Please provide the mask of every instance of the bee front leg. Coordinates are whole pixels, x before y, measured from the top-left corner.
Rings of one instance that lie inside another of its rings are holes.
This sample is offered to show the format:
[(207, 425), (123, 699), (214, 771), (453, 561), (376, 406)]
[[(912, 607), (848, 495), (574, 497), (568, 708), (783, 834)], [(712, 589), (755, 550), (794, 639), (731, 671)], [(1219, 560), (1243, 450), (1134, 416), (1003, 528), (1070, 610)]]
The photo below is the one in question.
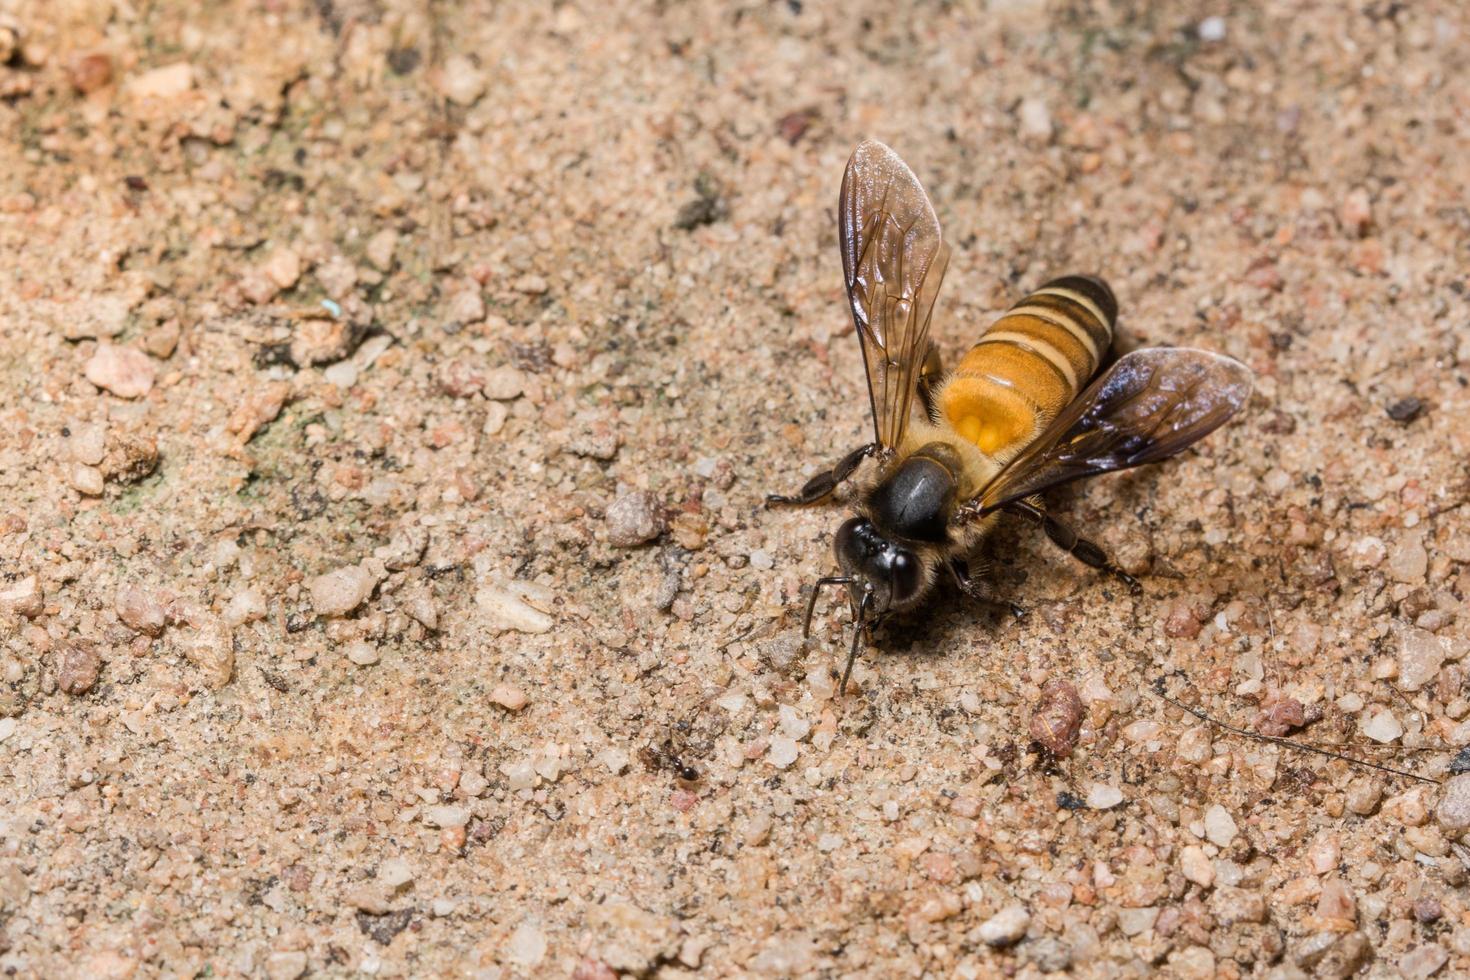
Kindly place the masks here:
[(1018, 621), (1026, 617), (1026, 610), (1014, 602), (994, 596), (989, 589), (971, 576), (967, 560), (961, 558), (951, 559), (948, 565), (949, 570), (957, 586), (967, 597), (987, 605), (1004, 608)]
[(832, 494), (843, 481), (850, 477), (862, 461), (879, 450), (879, 443), (869, 443), (847, 454), (830, 469), (811, 478), (796, 495), (790, 496), (771, 494), (766, 497), (766, 506), (781, 505), (806, 506), (820, 502)]
[(1040, 508), (1024, 501), (1014, 501), (1003, 508), (1005, 512), (1022, 517), (1034, 524), (1041, 526), (1054, 544), (1088, 566), (1111, 574), (1126, 584), (1132, 594), (1138, 595), (1143, 591), (1137, 580), (1111, 563), (1106, 554), (1098, 545), (1080, 536), (1069, 526), (1057, 520)]

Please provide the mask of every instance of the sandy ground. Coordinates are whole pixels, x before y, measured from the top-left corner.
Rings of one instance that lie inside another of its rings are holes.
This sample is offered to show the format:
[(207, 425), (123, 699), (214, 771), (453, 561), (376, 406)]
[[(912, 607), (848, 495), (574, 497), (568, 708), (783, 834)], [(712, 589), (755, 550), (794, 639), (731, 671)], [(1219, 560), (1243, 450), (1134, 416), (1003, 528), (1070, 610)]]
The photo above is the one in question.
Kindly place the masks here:
[[(1442, 779), (1469, 738), (1470, 286), (1470, 21), (1459, 3), (951, 3), (896, 14), (894, 4), (512, 2), (0, 0), (0, 971), (13, 976), (964, 976), (1015, 974), (1238, 976), (1470, 973), (1470, 785), (1417, 782), (1215, 730), (1154, 695), (1153, 685), (1238, 727), (1297, 738)], [(790, 489), (867, 434), (859, 355), (840, 295), (833, 208), (845, 156), (864, 135), (895, 145), (928, 185), (954, 251), (935, 331), (951, 359), (1024, 290), (1066, 271), (1102, 272), (1120, 295), (1122, 344), (1188, 343), (1231, 353), (1259, 374), (1245, 415), (1178, 461), (1054, 495), (1054, 505), (1145, 583), (1135, 598), (1014, 527), (990, 543), (997, 587), (1031, 610), (1017, 625), (946, 593), (923, 615), (881, 630), (845, 700), (833, 695), (846, 610), (824, 597), (811, 643), (799, 638), (804, 587), (831, 568), (830, 534), (843, 508), (764, 512), (763, 493)], [(1043, 684), (1073, 684), (1085, 709), (1076, 751), (1049, 759), (1028, 734)]]

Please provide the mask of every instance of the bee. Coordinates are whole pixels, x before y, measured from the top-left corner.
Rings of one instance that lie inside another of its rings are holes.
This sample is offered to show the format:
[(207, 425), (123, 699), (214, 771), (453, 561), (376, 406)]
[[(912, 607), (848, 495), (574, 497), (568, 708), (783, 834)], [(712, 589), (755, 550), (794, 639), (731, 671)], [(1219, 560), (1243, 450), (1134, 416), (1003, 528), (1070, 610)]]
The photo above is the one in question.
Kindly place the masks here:
[(847, 164), (839, 195), (838, 232), (846, 292), (861, 344), (875, 438), (811, 479), (795, 496), (769, 495), (767, 505), (810, 505), (825, 500), (871, 456), (878, 472), (858, 493), (854, 514), (836, 530), (833, 546), (839, 574), (818, 579), (808, 601), (803, 634), (808, 635), (818, 592), (836, 584), (848, 589), (854, 633), (840, 688), (844, 693), (864, 636), (890, 615), (920, 606), (946, 572), (965, 595), (997, 603), (988, 586), (970, 574), (968, 558), (1006, 513), (1039, 526), (1053, 543), (1088, 566), (1112, 574), (1138, 595), (1139, 583), (1111, 563), (1104, 551), (1049, 513), (1039, 495), (1060, 484), (1168, 459), (1217, 429), (1245, 405), (1253, 387), (1251, 371), (1234, 359), (1200, 349), (1147, 348), (1124, 355), (1096, 378), (1113, 338), (1118, 302), (1101, 278), (1075, 274), (1052, 280), (1022, 299), (988, 328), (949, 374), (942, 371), (936, 346), (928, 340), (931, 318), (949, 256), (933, 206), (915, 175), (889, 146), (869, 139), (858, 146)]

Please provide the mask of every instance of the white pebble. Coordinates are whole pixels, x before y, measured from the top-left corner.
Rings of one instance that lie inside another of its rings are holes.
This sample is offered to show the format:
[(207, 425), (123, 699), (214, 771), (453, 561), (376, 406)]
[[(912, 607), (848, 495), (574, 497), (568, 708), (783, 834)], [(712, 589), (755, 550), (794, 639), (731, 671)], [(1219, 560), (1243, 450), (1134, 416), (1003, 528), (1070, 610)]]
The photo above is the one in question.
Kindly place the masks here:
[(754, 568), (761, 570), (768, 570), (772, 568), (774, 563), (770, 554), (766, 551), (762, 549), (757, 549), (750, 552), (749, 557), (750, 565)]
[(982, 942), (993, 947), (1010, 946), (1023, 938), (1030, 923), (1029, 913), (1022, 905), (1012, 905), (1006, 907), (979, 926), (978, 935)]
[(540, 778), (532, 761), (528, 759), (521, 759), (502, 764), (499, 768), (500, 772), (507, 777), (508, 787), (512, 792), (533, 788), (539, 783)]
[(1217, 16), (1210, 16), (1201, 21), (1198, 26), (1198, 35), (1201, 40), (1210, 43), (1218, 43), (1224, 40), (1227, 34), (1227, 26), (1224, 18)]
[(86, 496), (100, 496), (104, 493), (105, 485), (103, 474), (95, 467), (79, 463), (71, 465), (68, 471), (68, 482), (73, 489)]
[(1230, 813), (1218, 804), (1212, 804), (1206, 811), (1204, 818), (1205, 837), (1212, 843), (1221, 848), (1228, 847), (1237, 836), (1238, 828)]
[(509, 943), (509, 957), (523, 967), (534, 967), (541, 963), (546, 954), (548, 946), (544, 933), (536, 922), (528, 920), (519, 925), (511, 935)]
[(394, 858), (383, 862), (379, 868), (378, 879), (390, 889), (397, 890), (415, 879), (415, 874), (411, 866), (403, 858)]
[(106, 428), (103, 424), (89, 423), (75, 425), (71, 428), (67, 443), (72, 458), (77, 462), (91, 466), (95, 466), (101, 462), (105, 455)]
[(362, 666), (369, 666), (379, 662), (380, 656), (378, 649), (370, 643), (364, 640), (357, 640), (347, 644), (344, 651), (345, 656), (353, 663)]
[(155, 381), (156, 369), (153, 361), (140, 351), (130, 347), (119, 346), (102, 342), (84, 367), (85, 378), (93, 384), (123, 398), (141, 398), (149, 393)]
[(356, 565), (342, 567), (312, 579), (308, 583), (313, 609), (318, 615), (331, 616), (345, 615), (358, 607), (369, 597), (376, 583), (372, 574), (365, 568)]
[(809, 721), (792, 707), (788, 705), (781, 705), (778, 710), (779, 721), (782, 732), (791, 739), (798, 742), (804, 739), (810, 731), (811, 725)]
[(1188, 880), (1204, 888), (1208, 888), (1213, 885), (1215, 878), (1215, 871), (1213, 865), (1201, 847), (1197, 845), (1191, 845), (1182, 849), (1180, 860), (1182, 874)]
[(445, 62), (440, 83), (441, 93), (450, 101), (458, 105), (465, 106), (471, 105), (482, 96), (486, 88), (487, 80), (485, 75), (469, 57), (461, 55), (449, 57)]
[(1364, 735), (1373, 740), (1380, 743), (1388, 743), (1397, 740), (1403, 733), (1403, 726), (1391, 710), (1385, 707), (1379, 707), (1370, 713), (1360, 726)]
[(1125, 796), (1119, 788), (1095, 782), (1089, 791), (1086, 800), (1088, 806), (1093, 809), (1102, 810), (1109, 809), (1121, 803)]
[(267, 612), (266, 600), (256, 588), (247, 588), (235, 593), (226, 607), (224, 614), (225, 621), (228, 625), (237, 626), (263, 618)]
[(330, 384), (340, 389), (349, 389), (357, 382), (359, 374), (358, 367), (349, 360), (343, 360), (328, 366), (323, 372), (323, 378)]
[(767, 755), (767, 761), (772, 765), (781, 769), (789, 768), (796, 760), (798, 756), (798, 746), (795, 740), (787, 736), (777, 735), (770, 739)]
[(127, 80), (125, 87), (129, 94), (138, 99), (171, 99), (183, 95), (194, 87), (194, 75), (191, 64), (184, 62), (176, 62), (146, 71)]
[(1019, 108), (1020, 133), (1024, 136), (1045, 140), (1051, 138), (1053, 127), (1049, 109), (1044, 100), (1035, 97), (1023, 100)]
[(426, 806), (422, 812), (422, 819), (428, 825), (440, 828), (453, 828), (465, 826), (470, 818), (470, 812), (467, 808), (451, 805)]
[(518, 712), (526, 706), (529, 699), (522, 689), (510, 684), (502, 683), (495, 686), (490, 693), (490, 700), (511, 712)]

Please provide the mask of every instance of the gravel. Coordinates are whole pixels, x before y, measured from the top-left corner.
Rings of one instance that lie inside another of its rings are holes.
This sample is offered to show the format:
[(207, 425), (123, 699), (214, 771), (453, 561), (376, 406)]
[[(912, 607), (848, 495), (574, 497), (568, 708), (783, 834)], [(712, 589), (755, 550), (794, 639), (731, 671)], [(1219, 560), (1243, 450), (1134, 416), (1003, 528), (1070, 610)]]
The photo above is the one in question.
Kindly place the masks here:
[(1030, 914), (1024, 906), (1012, 905), (1004, 908), (980, 924), (976, 933), (981, 942), (993, 947), (1002, 947), (1012, 945), (1020, 941), (1025, 935), (1031, 920)]
[[(926, 4), (884, 11), (823, 3), (621, 5), (445, 3), (145, 4), (11, 0), (0, 15), (0, 333), (0, 786), (0, 972), (16, 975), (609, 976), (702, 971), (754, 976), (1277, 975), (1420, 972), (1470, 976), (1470, 933), (1456, 792), (1213, 728), (1151, 695), (1155, 681), (1211, 717), (1439, 777), (1470, 740), (1465, 632), (1470, 581), (1467, 290), (1460, 80), (1470, 12), (1439, 2), (1345, 17), (1336, 5)], [(1186, 344), (1239, 357), (1257, 376), (1248, 410), (1175, 461), (1047, 493), (1046, 505), (1140, 580), (1136, 597), (1002, 514), (970, 570), (1030, 614), (1016, 622), (941, 585), (932, 601), (861, 636), (857, 686), (835, 691), (853, 630), (843, 590), (823, 587), (801, 640), (812, 585), (833, 572), (832, 534), (879, 463), (870, 459), (830, 505), (765, 510), (764, 493), (791, 490), (868, 437), (862, 359), (841, 292), (833, 215), (844, 159), (864, 135), (888, 140), (928, 185), (952, 252), (929, 336), (952, 367), (986, 323), (1052, 275), (1103, 274), (1119, 298), (1119, 347)], [(1052, 682), (1076, 688), (1062, 725), (1031, 727)], [(1014, 941), (991, 946), (978, 930), (1005, 908), (1030, 911)], [(1318, 916), (1337, 880), (1351, 892), (1353, 920)], [(1386, 743), (1368, 737), (1386, 712), (1401, 731)]]
[(663, 529), (662, 510), (656, 495), (645, 491), (634, 491), (618, 496), (607, 508), (606, 515), (607, 535), (609, 543), (618, 548), (632, 548), (649, 542), (658, 537)]

